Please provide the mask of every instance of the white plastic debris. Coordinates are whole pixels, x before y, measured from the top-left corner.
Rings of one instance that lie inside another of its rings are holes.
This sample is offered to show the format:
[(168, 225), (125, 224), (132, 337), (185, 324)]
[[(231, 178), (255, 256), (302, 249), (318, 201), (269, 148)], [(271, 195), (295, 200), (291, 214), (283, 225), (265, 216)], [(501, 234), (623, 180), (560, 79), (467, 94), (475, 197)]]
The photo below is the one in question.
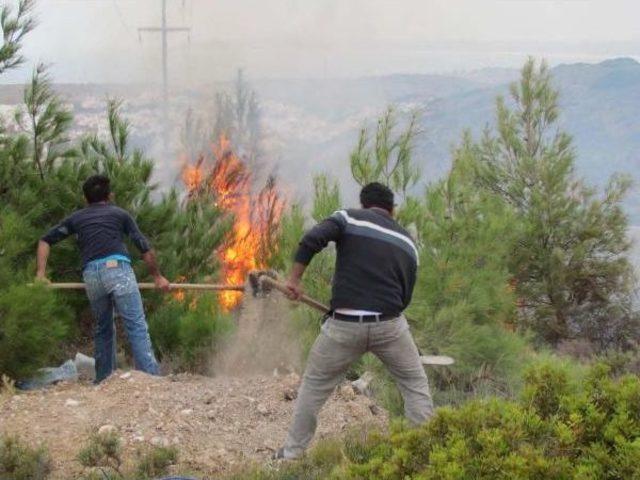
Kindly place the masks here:
[(79, 379), (91, 381), (95, 380), (96, 375), (95, 364), (95, 358), (87, 356), (77, 351), (74, 361)]
[(65, 406), (68, 407), (75, 407), (79, 406), (81, 402), (77, 400), (69, 398), (65, 402)]

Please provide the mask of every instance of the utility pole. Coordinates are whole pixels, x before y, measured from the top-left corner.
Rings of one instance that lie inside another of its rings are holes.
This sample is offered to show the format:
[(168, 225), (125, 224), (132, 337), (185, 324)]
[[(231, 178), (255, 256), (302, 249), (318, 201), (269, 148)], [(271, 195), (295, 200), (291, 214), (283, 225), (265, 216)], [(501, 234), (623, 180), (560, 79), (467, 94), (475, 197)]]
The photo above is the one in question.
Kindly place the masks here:
[(190, 27), (169, 27), (167, 24), (167, 0), (162, 0), (162, 18), (160, 27), (141, 27), (138, 30), (140, 36), (143, 32), (150, 33), (160, 33), (162, 42), (162, 69), (163, 121), (163, 141), (165, 154), (168, 154), (168, 137), (169, 133), (168, 122), (168, 40), (168, 34), (174, 32), (190, 32)]

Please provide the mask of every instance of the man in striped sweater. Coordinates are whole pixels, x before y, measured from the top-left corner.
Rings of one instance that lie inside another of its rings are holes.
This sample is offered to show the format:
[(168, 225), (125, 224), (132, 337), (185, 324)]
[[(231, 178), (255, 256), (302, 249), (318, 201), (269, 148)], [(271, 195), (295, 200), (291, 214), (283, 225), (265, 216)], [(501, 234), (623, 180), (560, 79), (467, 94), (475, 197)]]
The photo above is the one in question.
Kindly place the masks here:
[(301, 240), (287, 285), (292, 299), (302, 296), (301, 279), (310, 260), (331, 242), (335, 242), (337, 254), (332, 289), (331, 312), (310, 352), (302, 383), (299, 390), (292, 423), (284, 446), (273, 457), (281, 459), (295, 459), (303, 454), (316, 430), (317, 414), (350, 365), (367, 352), (372, 352), (383, 362), (396, 382), (404, 401), (405, 415), (412, 424), (420, 424), (432, 415), (433, 406), (426, 375), (403, 312), (410, 303), (415, 282), (418, 262), (418, 251), (410, 235), (393, 219), (394, 195), (389, 188), (379, 183), (372, 183), (365, 186), (360, 193), (361, 209), (350, 209), (338, 211), (308, 231)]

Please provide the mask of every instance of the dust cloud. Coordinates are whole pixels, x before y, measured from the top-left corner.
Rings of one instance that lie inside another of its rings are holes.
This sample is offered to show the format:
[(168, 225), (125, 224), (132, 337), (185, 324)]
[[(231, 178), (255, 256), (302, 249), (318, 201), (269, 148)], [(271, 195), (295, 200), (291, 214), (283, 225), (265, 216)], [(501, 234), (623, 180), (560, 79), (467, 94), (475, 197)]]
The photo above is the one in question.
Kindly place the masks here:
[[(264, 297), (246, 293), (241, 304), (236, 330), (219, 355), (215, 356), (212, 362), (212, 371), (214, 375), (225, 376), (242, 377), (260, 374), (300, 372), (302, 364), (302, 350), (288, 303), (278, 292), (273, 292)], [(246, 292), (251, 291), (248, 284)]]

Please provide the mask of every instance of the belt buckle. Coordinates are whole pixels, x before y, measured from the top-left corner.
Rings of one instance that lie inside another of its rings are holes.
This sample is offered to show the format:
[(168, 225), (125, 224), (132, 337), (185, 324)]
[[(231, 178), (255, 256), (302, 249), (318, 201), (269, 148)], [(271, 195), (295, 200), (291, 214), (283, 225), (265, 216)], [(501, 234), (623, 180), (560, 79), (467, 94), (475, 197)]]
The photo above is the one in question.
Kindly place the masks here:
[(117, 268), (118, 266), (118, 260), (113, 259), (111, 260), (107, 260), (105, 263), (106, 268)]

